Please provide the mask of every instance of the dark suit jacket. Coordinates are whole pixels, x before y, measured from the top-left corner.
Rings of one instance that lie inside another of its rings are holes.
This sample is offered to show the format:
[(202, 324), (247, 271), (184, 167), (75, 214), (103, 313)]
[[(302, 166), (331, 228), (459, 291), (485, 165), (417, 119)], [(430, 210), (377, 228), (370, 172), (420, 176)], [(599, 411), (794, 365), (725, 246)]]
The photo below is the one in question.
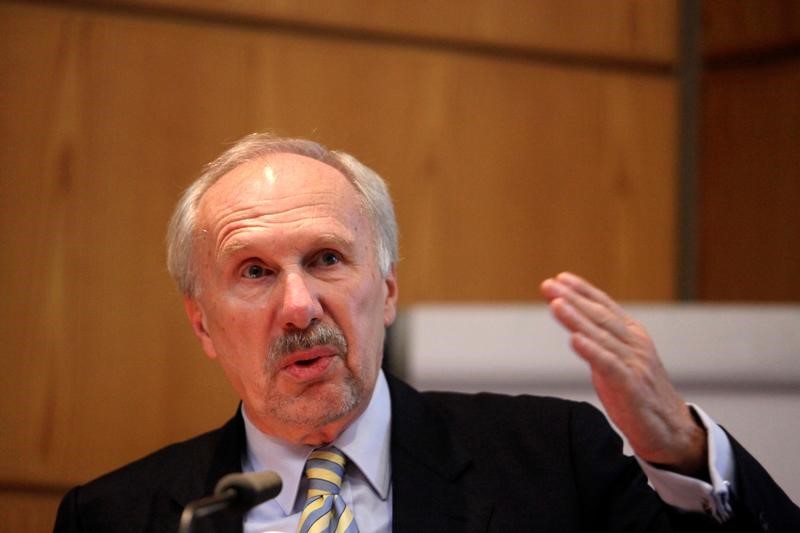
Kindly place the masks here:
[[(489, 394), (420, 393), (389, 376), (392, 404), (391, 449), (393, 496), (393, 529), (397, 532), (498, 531), (586, 532), (605, 531), (715, 531), (716, 523), (701, 514), (677, 512), (665, 505), (649, 487), (636, 461), (621, 455), (621, 442), (601, 413), (589, 405), (557, 399), (527, 396), (514, 398)], [(175, 444), (71, 491), (62, 499), (55, 531), (121, 531), (176, 532), (181, 510), (191, 500), (210, 494), (219, 477), (240, 470), (245, 441), (242, 417), (238, 414), (222, 428), (181, 443)], [(800, 531), (800, 511), (749, 454), (734, 441), (738, 489), (735, 507), (736, 519), (720, 531)], [(196, 531), (242, 531), (241, 517), (223, 514), (198, 521)]]

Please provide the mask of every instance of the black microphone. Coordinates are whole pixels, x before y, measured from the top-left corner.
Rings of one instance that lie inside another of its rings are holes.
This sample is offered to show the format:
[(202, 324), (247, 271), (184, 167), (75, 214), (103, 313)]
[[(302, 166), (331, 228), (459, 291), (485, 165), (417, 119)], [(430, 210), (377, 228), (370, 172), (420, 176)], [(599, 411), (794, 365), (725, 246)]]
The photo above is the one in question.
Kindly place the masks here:
[(214, 490), (215, 495), (222, 495), (229, 491), (234, 491), (235, 497), (230, 501), (229, 508), (236, 511), (243, 512), (261, 503), (277, 496), (282, 488), (282, 481), (278, 474), (272, 471), (264, 471), (249, 473), (235, 473), (229, 474), (220, 479)]
[(180, 520), (179, 533), (190, 533), (194, 519), (205, 517), (225, 509), (239, 513), (243, 513), (253, 507), (278, 495), (282, 487), (282, 480), (274, 471), (263, 471), (261, 472), (228, 474), (219, 480), (214, 489), (214, 495), (202, 498), (189, 503), (184, 509)]

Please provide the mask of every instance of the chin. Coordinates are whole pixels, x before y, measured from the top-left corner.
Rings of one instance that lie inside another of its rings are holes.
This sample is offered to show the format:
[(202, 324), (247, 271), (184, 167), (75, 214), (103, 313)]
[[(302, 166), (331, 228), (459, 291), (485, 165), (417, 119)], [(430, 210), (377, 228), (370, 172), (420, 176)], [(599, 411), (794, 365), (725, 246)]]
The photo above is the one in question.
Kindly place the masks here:
[(300, 397), (288, 397), (284, 396), (268, 398), (267, 404), (271, 417), (279, 421), (283, 424), (306, 429), (308, 433), (321, 429), (325, 426), (347, 418), (366, 402), (367, 396), (363, 386), (352, 377), (348, 377), (343, 384), (326, 383), (305, 392)]

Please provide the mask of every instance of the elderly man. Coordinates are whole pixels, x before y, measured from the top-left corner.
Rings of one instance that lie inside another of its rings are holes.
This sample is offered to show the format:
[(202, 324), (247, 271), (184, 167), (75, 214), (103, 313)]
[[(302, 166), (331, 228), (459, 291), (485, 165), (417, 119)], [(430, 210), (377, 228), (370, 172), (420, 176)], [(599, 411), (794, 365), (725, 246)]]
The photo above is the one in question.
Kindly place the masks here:
[(639, 461), (622, 456), (620, 440), (597, 411), (586, 405), (555, 399), (417, 392), (381, 370), (385, 329), (395, 320), (397, 301), (397, 232), (391, 201), (382, 179), (349, 155), (329, 151), (314, 142), (257, 135), (247, 136), (212, 163), (180, 200), (169, 229), (169, 268), (181, 291), (189, 320), (207, 356), (217, 360), (243, 402), (235, 417), (218, 430), (166, 448), (66, 494), (55, 526), (58, 531), (175, 531), (183, 505), (212, 492), (217, 479), (230, 472), (274, 470), (284, 479), (281, 494), (242, 516), (222, 514), (196, 523), (206, 531), (677, 531), (727, 529), (800, 530), (800, 513), (757, 463), (701, 411), (687, 406), (671, 385), (646, 332), (603, 292), (568, 272), (541, 283), (555, 316), (572, 334), (572, 347), (590, 365), (593, 383), (610, 417), (629, 439)]

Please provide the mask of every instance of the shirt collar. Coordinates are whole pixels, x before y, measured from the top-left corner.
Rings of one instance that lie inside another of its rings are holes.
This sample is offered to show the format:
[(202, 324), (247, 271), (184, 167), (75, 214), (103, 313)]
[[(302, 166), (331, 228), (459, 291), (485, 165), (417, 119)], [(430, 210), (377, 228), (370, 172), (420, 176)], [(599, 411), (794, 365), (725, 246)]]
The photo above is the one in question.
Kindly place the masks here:
[[(380, 370), (372, 396), (366, 410), (342, 432), (333, 443), (354, 463), (369, 482), (374, 491), (384, 500), (388, 498), (390, 479), (390, 441), (391, 401), (384, 373)], [(314, 448), (310, 446), (290, 444), (281, 439), (264, 434), (249, 420), (246, 410), (242, 408), (247, 446), (242, 459), (243, 472), (273, 470), (279, 475), (283, 483), (283, 488), (275, 500), (287, 516), (293, 513), (298, 496), (298, 491), (307, 457)]]
[(340, 435), (334, 443), (358, 468), (367, 479), (375, 492), (384, 500), (388, 497), (390, 481), (390, 445), (391, 401), (388, 386), (382, 370), (379, 374), (371, 400), (365, 412)]

